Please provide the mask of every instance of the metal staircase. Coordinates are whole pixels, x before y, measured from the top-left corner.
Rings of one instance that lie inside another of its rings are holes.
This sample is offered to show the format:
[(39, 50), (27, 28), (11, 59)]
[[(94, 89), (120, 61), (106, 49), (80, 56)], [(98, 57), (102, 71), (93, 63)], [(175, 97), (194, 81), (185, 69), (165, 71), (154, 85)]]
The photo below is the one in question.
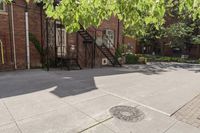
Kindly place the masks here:
[(86, 31), (82, 25), (80, 29), (78, 32), (83, 39), (84, 39), (83, 43), (92, 44), (94, 44), (101, 52), (110, 62), (113, 66), (120, 66), (121, 68), (121, 65), (117, 59), (106, 45), (102, 43), (102, 45), (100, 46), (97, 45), (96, 41), (90, 34), (87, 30)]

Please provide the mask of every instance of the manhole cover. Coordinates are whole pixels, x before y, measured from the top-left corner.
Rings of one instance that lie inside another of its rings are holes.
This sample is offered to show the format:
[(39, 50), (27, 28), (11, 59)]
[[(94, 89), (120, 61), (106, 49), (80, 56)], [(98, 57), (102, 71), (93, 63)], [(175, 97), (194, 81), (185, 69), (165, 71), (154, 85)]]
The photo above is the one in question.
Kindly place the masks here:
[(117, 106), (113, 107), (110, 109), (110, 113), (115, 117), (121, 120), (123, 120), (129, 122), (137, 122), (143, 120), (145, 116), (143, 112), (136, 108), (137, 107), (126, 106), (120, 105), (122, 106)]

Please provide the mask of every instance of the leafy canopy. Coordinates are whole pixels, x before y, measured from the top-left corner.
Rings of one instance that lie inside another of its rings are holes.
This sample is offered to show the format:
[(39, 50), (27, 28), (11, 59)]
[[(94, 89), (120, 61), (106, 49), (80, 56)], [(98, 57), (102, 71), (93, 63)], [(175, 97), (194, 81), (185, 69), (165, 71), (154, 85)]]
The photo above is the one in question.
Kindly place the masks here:
[[(123, 23), (125, 32), (126, 34), (133, 35), (145, 34), (145, 29), (147, 25), (152, 24), (158, 29), (164, 22), (164, 16), (167, 8), (171, 6), (174, 0), (60, 0), (62, 1), (57, 0), (33, 0), (36, 2), (43, 2), (46, 13), (48, 17), (59, 20), (65, 25), (67, 31), (70, 32), (77, 31), (80, 27), (79, 22), (86, 28), (90, 26), (99, 26), (102, 21), (109, 18), (113, 15), (117, 16)], [(179, 0), (179, 12), (183, 12), (187, 10), (191, 14), (194, 19), (198, 18), (200, 13), (200, 0)], [(4, 2), (9, 2), (13, 0), (0, 0)], [(28, 2), (31, 0), (25, 0)], [(55, 4), (55, 1), (59, 2)]]

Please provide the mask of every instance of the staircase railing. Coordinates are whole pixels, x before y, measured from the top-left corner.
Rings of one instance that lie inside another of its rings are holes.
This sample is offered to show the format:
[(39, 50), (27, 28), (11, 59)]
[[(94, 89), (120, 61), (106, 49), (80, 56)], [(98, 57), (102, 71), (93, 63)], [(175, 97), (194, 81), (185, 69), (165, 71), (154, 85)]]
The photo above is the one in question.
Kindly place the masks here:
[[(95, 45), (95, 46), (99, 48), (99, 49), (104, 55), (113, 65), (114, 66), (115, 66), (116, 58), (107, 46), (103, 43), (102, 44), (102, 46)], [(113, 61), (108, 57), (107, 56), (103, 51), (102, 48), (103, 45), (103, 48), (105, 48), (113, 58), (114, 60)], [(119, 65), (121, 65), (120, 63)], [(101, 47), (101, 48), (100, 49), (100, 47)]]
[[(96, 44), (96, 40), (94, 40), (95, 42), (95, 46), (98, 47), (99, 49), (104, 55), (111, 63), (114, 67), (115, 66), (117, 62), (117, 65), (121, 66), (121, 65), (118, 61), (118, 60), (115, 56), (106, 45), (102, 42), (101, 46), (102, 44), (101, 48), (100, 48), (101, 47)], [(102, 46), (106, 49), (113, 58), (113, 60), (112, 60), (108, 57), (107, 57), (106, 53), (105, 55), (102, 49)], [(97, 29), (94, 27), (92, 27), (95, 31), (96, 33)], [(113, 44), (112, 45), (116, 52), (116, 49)], [(109, 41), (111, 41), (110, 39)], [(96, 37), (95, 36), (95, 38), (96, 38)], [(108, 38), (107, 37), (107, 39), (108, 39)]]
[[(102, 52), (104, 56), (110, 61), (113, 66), (117, 65), (121, 66), (121, 64), (120, 64), (115, 56), (110, 50), (103, 42), (100, 47), (96, 42), (96, 41), (87, 30), (85, 30), (83, 26), (80, 24), (80, 30), (86, 32), (89, 37), (91, 40), (95, 45), (101, 52), (101, 54)], [(111, 58), (107, 56), (105, 52), (104, 52), (102, 48), (105, 48), (108, 53), (112, 56), (113, 60), (109, 59)], [(95, 30), (95, 34), (97, 31), (98, 30), (94, 27), (91, 27)], [(84, 36), (83, 38), (85, 39)], [(96, 39), (96, 36), (95, 37)]]

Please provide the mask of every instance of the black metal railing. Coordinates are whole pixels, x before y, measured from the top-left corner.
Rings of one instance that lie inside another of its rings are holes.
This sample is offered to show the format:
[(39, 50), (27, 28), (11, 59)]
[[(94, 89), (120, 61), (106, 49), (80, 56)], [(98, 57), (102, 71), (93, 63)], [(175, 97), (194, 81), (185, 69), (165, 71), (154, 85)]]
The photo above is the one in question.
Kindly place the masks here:
[[(113, 66), (121, 66), (121, 65), (116, 57), (106, 45), (102, 42), (101, 46), (100, 44), (99, 46), (96, 42), (97, 34), (96, 36), (97, 29), (93, 27), (93, 28), (95, 32), (95, 37), (94, 37), (86, 30), (84, 28), (81, 24), (80, 26), (80, 30), (78, 32), (84, 40), (84, 43), (94, 44), (101, 52), (110, 62)], [(116, 49), (113, 46), (115, 52)]]

